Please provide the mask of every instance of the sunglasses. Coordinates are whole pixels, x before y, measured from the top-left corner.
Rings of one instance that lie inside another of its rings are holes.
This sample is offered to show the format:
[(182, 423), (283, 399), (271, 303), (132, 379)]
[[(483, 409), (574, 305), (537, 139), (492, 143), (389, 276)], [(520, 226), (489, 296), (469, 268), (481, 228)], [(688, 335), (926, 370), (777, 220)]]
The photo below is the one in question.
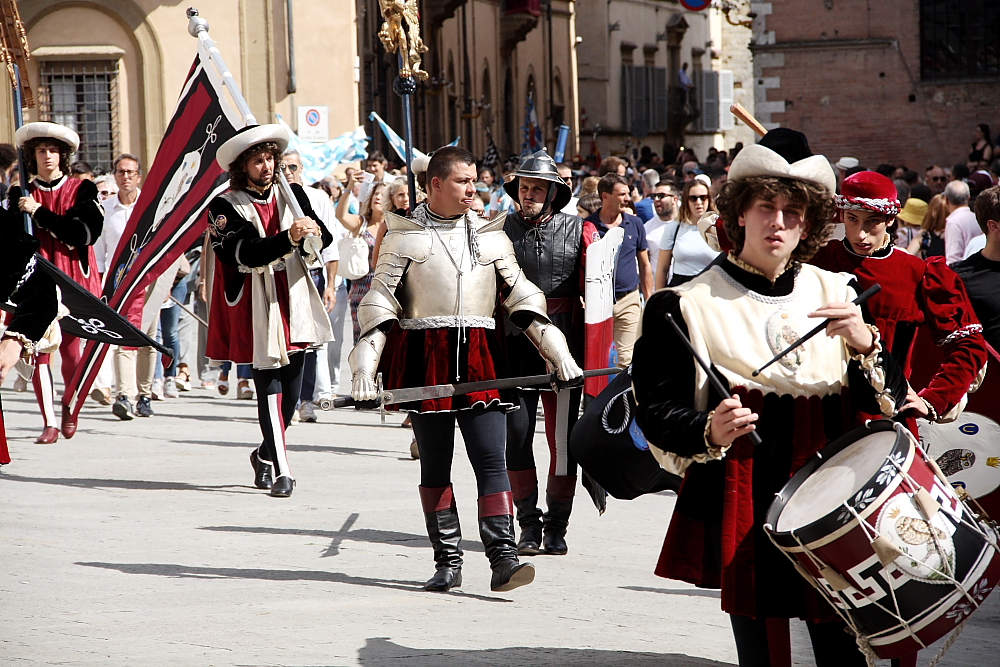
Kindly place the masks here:
[(703, 201), (708, 202), (710, 197), (707, 195), (693, 195), (689, 196), (689, 201)]
[(673, 194), (665, 193), (656, 193), (652, 195), (652, 199), (658, 200), (666, 198), (676, 198), (677, 196)]
[(107, 190), (102, 190), (98, 193), (102, 196), (107, 197), (113, 194), (115, 194), (111, 191)]
[(118, 169), (120, 170), (116, 170), (115, 174), (124, 177), (133, 177), (137, 176), (139, 172), (136, 170), (124, 170)]
[(289, 171), (293, 173), (297, 172), (299, 168), (299, 165), (295, 164), (283, 164), (281, 169)]

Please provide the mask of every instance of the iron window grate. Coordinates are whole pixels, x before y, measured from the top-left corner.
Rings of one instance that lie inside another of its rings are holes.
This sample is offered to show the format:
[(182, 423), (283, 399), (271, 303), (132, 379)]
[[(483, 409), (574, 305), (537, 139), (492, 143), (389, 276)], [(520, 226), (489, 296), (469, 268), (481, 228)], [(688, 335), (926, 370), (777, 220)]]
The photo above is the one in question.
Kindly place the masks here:
[(996, 36), (1000, 28), (1000, 3), (994, 0), (920, 0), (921, 75), (924, 80), (963, 78), (1000, 78), (1000, 43)]
[(87, 161), (94, 168), (109, 169), (117, 152), (119, 140), (119, 118), (118, 61), (69, 61), (65, 62), (45, 61), (40, 67), (39, 115), (41, 120), (58, 123), (71, 128), (79, 134), (81, 143), (75, 159)]

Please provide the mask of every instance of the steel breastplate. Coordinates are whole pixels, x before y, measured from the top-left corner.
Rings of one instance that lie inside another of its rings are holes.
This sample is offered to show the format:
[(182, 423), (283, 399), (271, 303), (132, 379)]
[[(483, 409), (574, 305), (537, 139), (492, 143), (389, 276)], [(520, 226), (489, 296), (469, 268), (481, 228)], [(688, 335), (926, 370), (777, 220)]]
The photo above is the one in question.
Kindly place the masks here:
[[(400, 326), (405, 329), (426, 329), (461, 325), (459, 318), (465, 319), (463, 326), (493, 328), (493, 319), (497, 296), (497, 274), (493, 264), (481, 265), (472, 260), (467, 232), (463, 223), (450, 227), (438, 227), (434, 230), (428, 229), (426, 233), (432, 236), (431, 250), (426, 262), (411, 261), (401, 279), (396, 295), (403, 311)], [(461, 290), (456, 262), (460, 266), (462, 273)], [(441, 244), (447, 247), (447, 253)]]
[(581, 218), (558, 212), (551, 220), (537, 226), (527, 222), (518, 214), (508, 216), (505, 226), (505, 231), (512, 242), (517, 260), (526, 277), (541, 289), (547, 298), (573, 297), (580, 295), (580, 282), (579, 278), (582, 228), (583, 222)]

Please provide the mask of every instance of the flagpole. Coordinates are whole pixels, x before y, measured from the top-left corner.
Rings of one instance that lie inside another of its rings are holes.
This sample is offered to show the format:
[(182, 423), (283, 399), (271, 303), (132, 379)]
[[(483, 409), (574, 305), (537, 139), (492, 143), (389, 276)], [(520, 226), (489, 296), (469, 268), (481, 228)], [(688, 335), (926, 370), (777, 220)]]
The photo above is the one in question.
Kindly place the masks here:
[[(232, 74), (225, 63), (217, 46), (208, 34), (209, 24), (207, 20), (199, 16), (198, 10), (192, 6), (185, 11), (189, 20), (188, 27), (189, 34), (197, 39), (205, 47), (210, 59), (221, 75), (223, 84), (230, 93), (238, 111), (243, 117), (244, 126), (259, 124), (258, 123)], [(280, 167), (277, 163), (275, 167), (278, 177), (278, 184), (284, 199), (291, 209), (295, 219), (304, 218), (304, 213)], [(311, 234), (303, 240), (303, 249), (312, 257), (318, 257), (322, 249), (322, 240)]]
[(413, 154), (412, 95), (417, 91), (417, 84), (415, 79), (412, 75), (404, 77), (402, 73), (404, 66), (401, 49), (398, 58), (399, 73), (393, 83), (393, 91), (402, 98), (403, 104), (405, 152), (405, 159), (407, 170), (407, 176), (410, 210), (414, 209), (416, 205), (416, 186), (415, 175), (412, 168)]
[[(12, 63), (14, 75), (13, 96), (15, 124), (15, 130), (23, 126), (23, 102), (21, 76), (18, 64)], [(18, 165), (18, 172), (22, 196), (28, 196), (29, 176), (24, 156), (24, 152), (21, 147), (17, 147)], [(23, 224), (26, 233), (30, 236), (34, 236), (32, 217), (26, 212), (22, 212)]]

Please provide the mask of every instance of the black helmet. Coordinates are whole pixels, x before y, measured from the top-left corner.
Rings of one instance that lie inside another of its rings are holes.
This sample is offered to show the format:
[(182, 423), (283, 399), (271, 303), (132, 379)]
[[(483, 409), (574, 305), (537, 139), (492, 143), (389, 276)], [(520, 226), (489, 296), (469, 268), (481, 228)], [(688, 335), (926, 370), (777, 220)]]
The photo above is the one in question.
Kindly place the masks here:
[(525, 177), (538, 179), (551, 182), (556, 185), (555, 194), (551, 197), (552, 207), (552, 214), (560, 211), (568, 204), (572, 197), (572, 190), (558, 174), (556, 163), (543, 149), (523, 159), (514, 175), (514, 178), (504, 184), (504, 189), (514, 200), (518, 202), (519, 177)]

